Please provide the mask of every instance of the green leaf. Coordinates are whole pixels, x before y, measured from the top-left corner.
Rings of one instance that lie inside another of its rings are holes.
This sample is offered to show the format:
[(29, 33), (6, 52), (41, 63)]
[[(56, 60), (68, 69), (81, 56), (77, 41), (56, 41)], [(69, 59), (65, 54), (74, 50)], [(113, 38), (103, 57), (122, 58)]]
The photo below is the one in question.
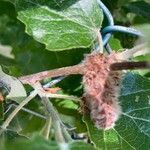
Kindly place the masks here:
[(150, 19), (150, 10), (149, 12), (150, 8), (150, 3), (143, 1), (135, 1), (137, 2), (132, 2), (127, 4), (125, 7), (126, 8), (128, 12), (135, 13), (137, 15), (138, 15), (148, 18), (146, 19)]
[(68, 125), (68, 127), (73, 128), (75, 128), (75, 131), (72, 132), (73, 134), (86, 132), (86, 127), (82, 120), (82, 117), (80, 113), (79, 112), (79, 107), (80, 107), (78, 103), (78, 105), (76, 104), (71, 100), (54, 100), (53, 103), (56, 108), (58, 111), (61, 118), (66, 125)]
[(20, 102), (27, 96), (26, 92), (21, 82), (15, 78), (4, 73), (0, 65), (0, 87), (4, 87), (9, 93), (6, 97), (8, 99), (14, 100), (15, 101), (19, 103)]
[(9, 150), (15, 150), (17, 146), (17, 149), (20, 150), (42, 150), (40, 149), (45, 150), (50, 150), (48, 149), (55, 150), (77, 150), (75, 149), (82, 150), (94, 150), (94, 147), (93, 149), (92, 145), (81, 142), (64, 143), (61, 143), (59, 144), (53, 141), (49, 141), (44, 139), (44, 138), (37, 135), (35, 136), (29, 141), (25, 140), (26, 141), (17, 142), (7, 146)]
[(112, 50), (116, 51), (120, 51), (118, 50), (122, 49), (121, 42), (116, 38), (115, 38), (112, 36), (109, 41), (110, 47), (111, 45)]
[[(5, 64), (4, 61), (0, 56), (0, 63), (7, 66), (5, 66), (9, 72), (10, 75), (15, 76), (20, 76), (39, 72), (44, 70), (48, 70), (61, 67), (66, 66), (72, 65), (80, 63), (83, 59), (85, 53), (89, 53), (91, 49), (73, 49), (69, 51), (60, 51), (54, 52), (45, 50), (44, 46), (38, 42), (36, 41), (28, 35), (24, 33), (24, 25), (17, 20), (15, 16), (14, 6), (11, 4), (7, 2), (0, 1), (0, 13), (2, 13), (2, 17), (0, 19), (0, 42), (4, 45), (10, 45), (13, 49), (13, 53), (15, 57), (14, 61), (16, 63), (10, 62), (9, 65), (13, 65), (8, 67), (8, 62), (7, 58)], [(67, 93), (75, 95), (79, 93), (73, 93), (73, 90), (79, 86), (81, 81), (81, 79), (77, 76), (70, 76), (65, 79), (65, 80), (61, 82), (61, 88), (65, 91), (66, 95)], [(80, 91), (80, 96), (81, 94), (81, 89)]]
[(150, 124), (150, 115), (149, 117), (150, 111), (150, 80), (139, 75), (131, 73), (128, 73), (124, 78), (123, 82), (122, 83), (122, 90), (120, 98), (120, 105), (122, 106), (122, 110), (123, 112), (120, 118), (117, 122), (115, 127), (112, 129), (107, 131), (99, 130), (95, 127), (94, 127), (93, 123), (87, 115), (84, 115), (84, 120), (87, 126), (89, 135), (91, 140), (92, 140), (97, 148), (102, 149), (107, 149), (109, 150), (114, 149), (133, 150), (131, 149), (144, 150), (148, 150), (148, 147), (150, 147), (150, 132), (149, 128)]
[(96, 148), (98, 149), (107, 150), (105, 149), (110, 150), (115, 148), (119, 149), (120, 148), (119, 141), (118, 137), (115, 132), (111, 130), (110, 132), (110, 130), (108, 131), (99, 130), (95, 127), (88, 114), (84, 114), (83, 120), (85, 123), (87, 127), (88, 133), (90, 139), (93, 143)]
[(99, 7), (96, 0), (72, 0), (70, 1), (66, 0), (62, 1), (50, 0), (51, 1), (47, 0), (42, 1), (38, 0), (36, 1), (32, 0), (26, 1), (28, 0), (16, 0), (16, 1), (15, 5), (18, 12), (18, 19), (22, 21), (26, 26), (26, 32), (32, 36), (38, 41), (45, 44), (47, 49), (53, 51), (63, 50), (68, 49), (84, 47), (89, 47), (96, 38), (99, 33), (99, 30), (101, 26), (103, 18), (103, 16), (102, 12)]

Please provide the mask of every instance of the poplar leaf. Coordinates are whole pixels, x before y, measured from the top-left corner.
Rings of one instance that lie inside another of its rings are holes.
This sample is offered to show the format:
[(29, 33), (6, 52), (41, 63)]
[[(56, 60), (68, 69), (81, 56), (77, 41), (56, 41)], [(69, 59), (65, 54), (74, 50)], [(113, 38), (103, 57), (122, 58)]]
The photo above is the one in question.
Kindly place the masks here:
[(89, 47), (92, 43), (97, 37), (102, 23), (103, 17), (102, 11), (101, 11), (96, 0), (70, 0), (72, 1), (64, 0), (42, 0), (44, 1), (38, 0), (16, 0), (15, 4), (18, 14), (18, 19), (22, 21), (26, 26), (26, 31), (29, 35), (33, 36), (33, 38), (42, 43), (45, 44), (47, 49), (53, 51), (57, 51), (75, 48), (80, 48)]

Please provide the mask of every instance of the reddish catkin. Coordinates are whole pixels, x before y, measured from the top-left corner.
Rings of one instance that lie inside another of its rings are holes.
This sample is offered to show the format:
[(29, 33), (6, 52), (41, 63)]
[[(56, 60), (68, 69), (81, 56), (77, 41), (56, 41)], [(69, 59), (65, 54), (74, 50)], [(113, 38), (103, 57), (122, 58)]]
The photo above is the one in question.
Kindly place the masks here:
[(115, 62), (117, 62), (117, 59), (115, 53), (111, 54), (108, 57), (103, 54), (98, 53), (94, 52), (93, 54), (87, 55), (84, 61), (85, 65), (85, 73), (83, 77), (83, 82), (85, 90), (85, 94), (82, 96), (85, 98), (85, 102), (87, 106), (90, 111), (90, 114), (91, 118), (95, 124), (96, 127), (100, 129), (104, 129), (106, 130), (111, 128), (114, 127), (115, 123), (119, 117), (121, 113), (121, 108), (119, 104), (118, 103), (118, 99), (119, 87), (121, 79), (121, 72), (119, 71), (110, 71), (110, 65)]

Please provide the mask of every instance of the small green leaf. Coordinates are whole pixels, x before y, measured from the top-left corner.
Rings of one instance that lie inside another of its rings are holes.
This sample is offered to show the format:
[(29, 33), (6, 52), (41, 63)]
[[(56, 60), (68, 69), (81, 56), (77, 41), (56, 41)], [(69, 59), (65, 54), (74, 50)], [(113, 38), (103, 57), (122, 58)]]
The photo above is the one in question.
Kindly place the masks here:
[(8, 99), (14, 100), (15, 101), (19, 103), (20, 102), (27, 96), (26, 92), (21, 82), (17, 79), (4, 73), (2, 70), (1, 65), (0, 68), (0, 86), (5, 88), (9, 93), (6, 97)]
[(121, 42), (116, 38), (115, 38), (112, 36), (109, 41), (110, 47), (111, 45), (112, 50), (116, 51), (120, 51), (121, 48), (122, 50)]
[(123, 82), (122, 83), (122, 90), (120, 98), (120, 104), (122, 107), (122, 115), (118, 121), (117, 120), (116, 126), (112, 129), (107, 131), (99, 130), (95, 127), (94, 127), (93, 123), (87, 115), (84, 115), (84, 121), (87, 125), (88, 131), (90, 138), (94, 143), (97, 148), (106, 150), (117, 149), (129, 150), (130, 149), (144, 150), (148, 150), (148, 147), (150, 147), (150, 129), (149, 131), (150, 122), (150, 80), (139, 75), (128, 73), (124, 78)]
[(80, 113), (79, 112), (79, 107), (80, 107), (78, 103), (78, 105), (71, 100), (54, 100), (53, 103), (56, 108), (58, 111), (61, 118), (66, 125), (68, 125), (69, 128), (75, 128), (75, 133), (74, 131), (72, 132), (73, 134), (76, 133), (81, 133), (86, 132), (86, 127), (84, 123), (82, 121), (82, 117)]
[(76, 48), (85, 47), (89, 47), (94, 40), (96, 39), (102, 23), (103, 17), (102, 11), (101, 10), (98, 5), (96, 0), (74, 0), (70, 1), (66, 0), (62, 1), (50, 0), (43, 0), (45, 1), (38, 0), (36, 1), (32, 0), (26, 1), (28, 0), (16, 0), (16, 1), (15, 5), (18, 12), (18, 19), (22, 21), (26, 26), (26, 32), (32, 36), (38, 41), (46, 45), (46, 48), (49, 50), (55, 51)]

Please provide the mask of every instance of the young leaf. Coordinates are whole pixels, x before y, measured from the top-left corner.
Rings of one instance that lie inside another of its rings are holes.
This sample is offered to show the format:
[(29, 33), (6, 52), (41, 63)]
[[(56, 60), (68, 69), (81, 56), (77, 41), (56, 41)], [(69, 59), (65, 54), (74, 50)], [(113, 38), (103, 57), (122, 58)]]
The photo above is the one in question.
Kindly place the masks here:
[(150, 132), (149, 128), (150, 124), (150, 115), (149, 117), (150, 111), (149, 103), (150, 99), (150, 81), (142, 76), (130, 73), (128, 73), (125, 77), (122, 84), (122, 90), (120, 98), (120, 103), (122, 107), (122, 111), (123, 111), (122, 115), (113, 129), (106, 131), (99, 130), (95, 127), (94, 126), (92, 122), (89, 118), (88, 116), (84, 116), (84, 120), (87, 126), (89, 135), (91, 140), (92, 140), (97, 148), (104, 149), (115, 149), (113, 148), (120, 149), (144, 149), (146, 150), (149, 146), (150, 148)]
[(119, 50), (123, 49), (121, 45), (120, 39), (119, 41), (117, 38), (115, 38), (112, 36), (109, 41), (110, 47), (111, 45), (112, 50), (117, 51), (121, 51)]
[(42, 43), (45, 44), (47, 49), (52, 51), (56, 51), (75, 48), (85, 47), (89, 47), (93, 41), (97, 38), (103, 19), (103, 15), (101, 10), (98, 5), (96, 0), (74, 0), (70, 1), (66, 0), (62, 1), (54, 0), (46, 0), (42, 1), (38, 0), (37, 1), (31, 0), (28, 1), (24, 0), (16, 0), (15, 6), (18, 12), (18, 19), (22, 21), (26, 26), (26, 32), (32, 36), (33, 38)]

